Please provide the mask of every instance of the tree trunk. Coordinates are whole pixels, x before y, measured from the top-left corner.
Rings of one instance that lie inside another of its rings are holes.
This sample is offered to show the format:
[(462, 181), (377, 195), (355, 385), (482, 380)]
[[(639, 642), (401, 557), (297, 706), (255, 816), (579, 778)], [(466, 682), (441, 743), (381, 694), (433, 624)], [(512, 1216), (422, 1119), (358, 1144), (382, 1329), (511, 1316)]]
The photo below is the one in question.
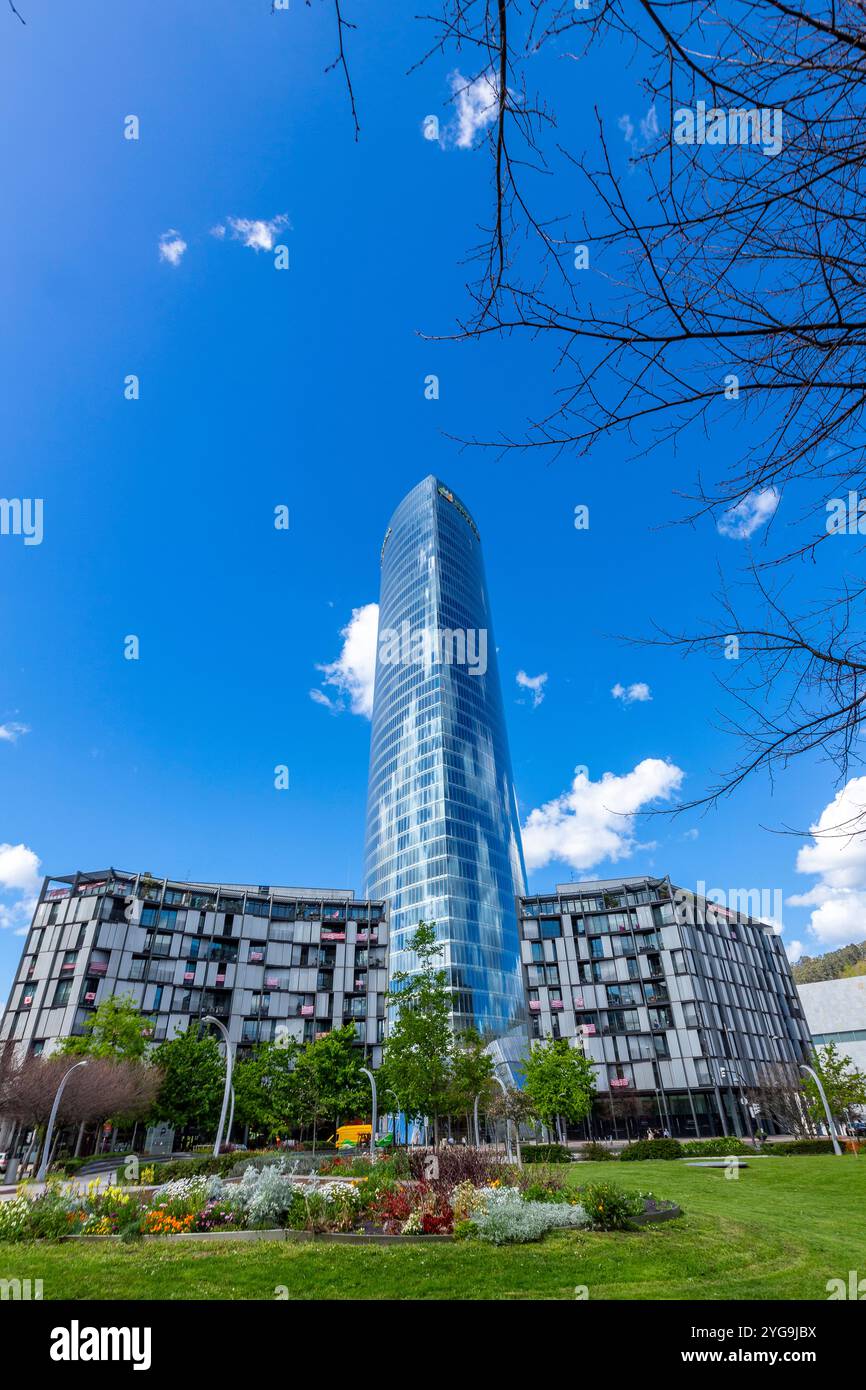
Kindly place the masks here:
[(74, 1152), (74, 1157), (79, 1157), (83, 1141), (86, 1126), (84, 1121), (82, 1121), (79, 1126), (77, 1140)]

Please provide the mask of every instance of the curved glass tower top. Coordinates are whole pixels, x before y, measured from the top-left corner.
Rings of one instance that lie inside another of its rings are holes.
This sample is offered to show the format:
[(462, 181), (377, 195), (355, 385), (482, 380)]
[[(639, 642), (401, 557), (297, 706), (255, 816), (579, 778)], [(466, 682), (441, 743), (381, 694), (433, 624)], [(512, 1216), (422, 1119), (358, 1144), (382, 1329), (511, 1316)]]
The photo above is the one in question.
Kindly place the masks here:
[(429, 475), (404, 498), (392, 517), (383, 543), (379, 623), (367, 813), (366, 892), (390, 904), (392, 970), (411, 970), (415, 962), (405, 943), (421, 919), (435, 922), (453, 989), (455, 1030), (473, 1026), (489, 1039), (507, 1032), (522, 1020), (523, 1004), (515, 897), (524, 891), (524, 865), (479, 533), (467, 509), (443, 483)]

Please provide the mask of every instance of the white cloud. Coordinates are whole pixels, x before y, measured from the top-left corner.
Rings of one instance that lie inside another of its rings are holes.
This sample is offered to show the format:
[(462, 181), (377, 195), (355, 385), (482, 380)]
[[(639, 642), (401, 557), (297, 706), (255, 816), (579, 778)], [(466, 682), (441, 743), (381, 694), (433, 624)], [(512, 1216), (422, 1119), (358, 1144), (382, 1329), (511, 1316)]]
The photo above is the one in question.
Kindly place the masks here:
[(37, 855), (23, 844), (0, 844), (0, 929), (11, 929), (20, 934), (26, 931), (36, 905), (40, 879), (40, 861)]
[(792, 965), (798, 961), (804, 952), (804, 946), (802, 942), (798, 940), (793, 940), (785, 945), (786, 954), (789, 961)]
[(547, 672), (531, 678), (525, 671), (519, 670), (516, 676), (516, 682), (520, 687), (531, 691), (533, 696), (533, 708), (538, 707), (544, 698), (544, 686), (549, 678)]
[(470, 81), (457, 70), (448, 75), (456, 110), (455, 122), (447, 129), (445, 142), (454, 144), (457, 148), (466, 149), (472, 148), (477, 134), (497, 119), (499, 103), (498, 90), (492, 69)]
[(772, 517), (778, 506), (780, 499), (780, 492), (773, 486), (751, 493), (722, 515), (717, 522), (717, 529), (720, 534), (735, 539), (747, 539)]
[(0, 724), (0, 742), (4, 741), (14, 743), (21, 736), (30, 732), (30, 727), (22, 723), (12, 721), (5, 724)]
[(637, 131), (629, 113), (626, 113), (619, 118), (617, 123), (625, 141), (632, 149), (634, 153), (640, 152), (659, 135), (659, 126), (656, 108), (654, 103), (639, 120), (639, 131)]
[(651, 701), (652, 697), (649, 685), (644, 682), (636, 682), (626, 687), (617, 682), (611, 690), (611, 695), (625, 704)]
[(615, 862), (630, 855), (637, 846), (634, 815), (657, 799), (669, 800), (681, 785), (685, 773), (674, 764), (658, 759), (644, 759), (625, 777), (606, 772), (599, 782), (592, 782), (582, 769), (578, 769), (570, 790), (530, 813), (523, 828), (523, 842), (527, 867), (534, 870), (556, 860), (579, 870), (590, 869), (606, 858)]
[(799, 872), (818, 876), (817, 884), (804, 893), (791, 896), (787, 901), (790, 905), (812, 907), (809, 929), (814, 937), (827, 948), (866, 939), (866, 840), (862, 819), (866, 813), (866, 776), (851, 779), (822, 811), (817, 821), (809, 827), (813, 841), (800, 848), (795, 865)]
[(187, 243), (175, 229), (170, 229), (160, 235), (158, 247), (159, 258), (173, 266), (178, 266), (187, 248)]
[(328, 707), (334, 712), (345, 710), (345, 699), (349, 700), (351, 712), (370, 718), (372, 714), (376, 661), (376, 646), (379, 613), (378, 604), (372, 603), (353, 610), (351, 620), (341, 631), (343, 645), (339, 656), (335, 661), (317, 666), (325, 675), (324, 684), (334, 686), (338, 693), (337, 698), (331, 698), (322, 690), (310, 690), (310, 696), (315, 702)]
[(290, 224), (288, 214), (279, 214), (270, 219), (256, 219), (228, 217), (225, 225), (219, 225), (211, 230), (211, 234), (220, 238), (224, 237), (227, 229), (231, 232), (233, 239), (242, 241), (244, 245), (258, 252), (262, 250), (271, 251), (280, 232)]

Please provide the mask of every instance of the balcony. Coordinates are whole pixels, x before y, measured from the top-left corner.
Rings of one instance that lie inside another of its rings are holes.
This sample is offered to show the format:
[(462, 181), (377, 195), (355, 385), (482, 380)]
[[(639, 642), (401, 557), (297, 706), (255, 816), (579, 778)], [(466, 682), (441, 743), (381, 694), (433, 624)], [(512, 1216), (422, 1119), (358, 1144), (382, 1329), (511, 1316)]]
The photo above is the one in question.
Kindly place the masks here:
[(534, 1012), (538, 1012), (541, 1010), (541, 1006), (540, 1001), (529, 1001), (529, 1007), (530, 1011)]
[(248, 957), (249, 963), (264, 963), (264, 951), (260, 950), (250, 950)]
[(313, 1017), (315, 1013), (315, 1005), (303, 1005), (299, 1008), (298, 1012), (301, 1017)]
[(88, 968), (88, 973), (95, 975), (102, 976), (106, 974), (108, 969), (108, 962), (92, 961), (91, 962)]
[(609, 1083), (611, 1088), (625, 1088), (629, 1087), (630, 1083), (629, 1079), (625, 1078), (612, 1078)]
[(346, 942), (346, 933), (345, 928), (340, 930), (330, 929), (326, 929), (323, 927), (320, 934), (320, 941)]
[(564, 1004), (562, 1000), (550, 1000), (549, 1003), (550, 1008), (552, 1011), (557, 1010), (561, 1010), (564, 1008)]

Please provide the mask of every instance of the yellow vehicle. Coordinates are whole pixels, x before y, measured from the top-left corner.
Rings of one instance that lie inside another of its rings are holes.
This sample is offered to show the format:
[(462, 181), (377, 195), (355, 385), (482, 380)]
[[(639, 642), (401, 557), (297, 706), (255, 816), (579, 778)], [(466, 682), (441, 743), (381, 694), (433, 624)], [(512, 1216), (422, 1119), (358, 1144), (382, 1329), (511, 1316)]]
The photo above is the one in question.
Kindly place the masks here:
[(351, 1147), (356, 1147), (363, 1144), (369, 1144), (371, 1133), (371, 1124), (347, 1124), (339, 1126), (336, 1132), (336, 1148)]

